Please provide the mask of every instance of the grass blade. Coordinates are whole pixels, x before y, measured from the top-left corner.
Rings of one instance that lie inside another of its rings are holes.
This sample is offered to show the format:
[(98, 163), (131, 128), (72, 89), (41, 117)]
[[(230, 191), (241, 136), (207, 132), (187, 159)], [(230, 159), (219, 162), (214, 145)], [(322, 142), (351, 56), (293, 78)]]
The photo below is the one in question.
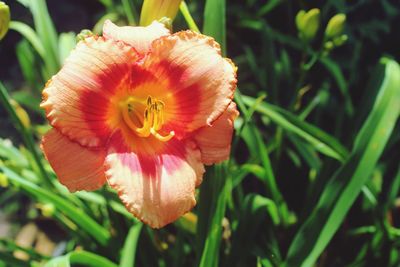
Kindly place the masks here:
[[(240, 109), (246, 119), (246, 124), (243, 131), (242, 135), (252, 151), (252, 156), (258, 158), (264, 168), (264, 172), (263, 181), (266, 185), (266, 189), (270, 196), (275, 202), (279, 208), (280, 213), (283, 223), (286, 224), (288, 223), (288, 208), (286, 203), (277, 185), (275, 176), (272, 167), (267, 148), (260, 132), (253, 122), (249, 120), (251, 117), (252, 112), (246, 108), (244, 98), (241, 94), (237, 88), (235, 96), (235, 101), (237, 102)], [(252, 110), (257, 110), (260, 103), (256, 100), (250, 106)]]
[(385, 68), (385, 77), (379, 91), (379, 93), (372, 110), (357, 137), (351, 154), (346, 162), (334, 175), (325, 188), (316, 207), (296, 235), (289, 249), (286, 266), (298, 266), (305, 267), (312, 266), (329, 242), (343, 221), (347, 213), (360, 192), (363, 186), (370, 176), (394, 128), (400, 113), (400, 67), (395, 61), (388, 59), (382, 59), (381, 62)]
[[(256, 111), (268, 117), (278, 125), (284, 129), (301, 137), (310, 143), (317, 150), (323, 154), (341, 161), (345, 160), (348, 154), (347, 149), (340, 144), (336, 139), (315, 126), (300, 119), (296, 116), (276, 106), (264, 102), (256, 107)], [(253, 105), (255, 99), (248, 96), (242, 96), (244, 103), (249, 106)]]
[(117, 265), (109, 260), (99, 255), (90, 252), (84, 251), (74, 251), (66, 255), (55, 258), (50, 261), (46, 263), (45, 267), (64, 267), (75, 266), (77, 263), (79, 266), (98, 267), (117, 267)]
[(203, 33), (210, 36), (214, 37), (221, 46), (224, 55), (226, 52), (226, 22), (225, 13), (226, 9), (225, 4), (225, 0), (207, 0), (205, 7), (204, 16)]
[(235, 231), (232, 237), (232, 248), (227, 266), (245, 266), (245, 259), (249, 257), (254, 249), (255, 244), (254, 240), (258, 239), (258, 235), (260, 234), (260, 226), (264, 224), (270, 225), (272, 220), (273, 225), (279, 225), (279, 216), (277, 207), (273, 201), (258, 194), (249, 194), (245, 198), (241, 207), (240, 215), (237, 229)]
[(320, 61), (330, 73), (331, 73), (335, 80), (339, 89), (343, 96), (345, 101), (345, 105), (346, 111), (350, 116), (352, 116), (354, 112), (354, 108), (352, 102), (351, 97), (349, 93), (348, 86), (343, 74), (338, 64), (337, 64), (328, 58), (324, 57), (320, 59)]
[(137, 246), (139, 238), (143, 225), (142, 223), (137, 223), (130, 228), (128, 235), (125, 241), (124, 246), (122, 250), (122, 254), (121, 259), (119, 266), (122, 267), (134, 267), (135, 265), (135, 259)]
[(130, 26), (135, 26), (137, 25), (136, 18), (138, 17), (137, 13), (133, 4), (133, 1), (129, 0), (121, 0), (123, 8), (123, 9), (128, 20)]
[[(28, 85), (38, 90), (42, 87), (42, 83), (38, 77), (41, 77), (40, 73), (37, 69), (33, 67), (35, 64), (35, 54), (34, 50), (26, 39), (17, 44), (16, 49), (16, 53), (21, 70), (24, 78)], [(37, 104), (34, 108), (39, 109)], [(16, 99), (19, 103), (21, 102)], [(32, 98), (29, 99), (32, 100)]]
[(19, 33), (25, 38), (26, 38), (35, 50), (43, 60), (46, 60), (46, 52), (45, 48), (42, 43), (42, 42), (39, 37), (33, 29), (28, 25), (24, 23), (16, 21), (11, 21), (9, 25), (9, 28)]
[(48, 190), (44, 189), (37, 185), (23, 178), (13, 171), (8, 168), (4, 166), (0, 166), (0, 169), (7, 177), (14, 186), (18, 186), (20, 188), (28, 194), (41, 201), (46, 202), (53, 203), (57, 210), (63, 213), (75, 223), (83, 230), (90, 235), (101, 244), (106, 245), (110, 237), (109, 231), (95, 221), (90, 217), (81, 209), (79, 209), (68, 201), (61, 197), (55, 194)]
[(199, 266), (202, 267), (217, 267), (219, 259), (219, 249), (222, 236), (222, 223), (225, 213), (227, 195), (230, 191), (231, 185), (231, 177), (227, 177), (226, 166), (222, 164), (214, 166), (214, 173), (213, 177), (207, 177), (203, 183), (201, 192), (200, 193), (199, 216), (198, 231), (198, 248), (198, 255), (201, 255)]
[(37, 0), (29, 2), (29, 6), (32, 13), (36, 31), (38, 35), (41, 40), (46, 52), (46, 57), (48, 60), (46, 66), (49, 76), (50, 76), (56, 73), (60, 67), (58, 52), (58, 40), (57, 33), (52, 20), (49, 14), (45, 0)]
[(182, 1), (180, 5), (180, 11), (182, 14), (185, 20), (188, 25), (190, 30), (200, 33), (200, 31), (194, 20), (191, 15), (187, 5), (185, 1)]
[(73, 32), (70, 32), (66, 33), (61, 33), (59, 37), (59, 48), (58, 50), (59, 60), (61, 64), (64, 63), (65, 60), (72, 50), (75, 48), (76, 44), (76, 34)]
[(34, 158), (36, 166), (35, 166), (39, 171), (41, 175), (44, 186), (49, 189), (53, 188), (52, 182), (51, 182), (50, 178), (45, 170), (40, 157), (39, 153), (36, 148), (31, 130), (25, 127), (17, 113), (10, 103), (10, 98), (8, 94), (6, 89), (0, 81), (0, 101), (7, 111), (12, 120), (14, 125), (20, 133), (26, 145), (32, 154)]

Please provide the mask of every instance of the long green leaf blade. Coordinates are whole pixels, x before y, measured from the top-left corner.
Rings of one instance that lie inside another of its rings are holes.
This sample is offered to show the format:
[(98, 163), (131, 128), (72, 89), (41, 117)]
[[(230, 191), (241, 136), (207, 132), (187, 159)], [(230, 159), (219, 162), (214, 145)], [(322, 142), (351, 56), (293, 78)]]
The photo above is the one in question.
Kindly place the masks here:
[(106, 258), (96, 254), (90, 252), (84, 251), (74, 251), (66, 255), (55, 258), (50, 261), (46, 263), (45, 267), (65, 267), (76, 266), (77, 263), (79, 266), (98, 267), (117, 267), (117, 265)]
[(37, 185), (23, 178), (13, 171), (8, 168), (4, 166), (0, 166), (0, 169), (14, 185), (19, 187), (28, 194), (42, 201), (46, 202), (53, 203), (55, 207), (66, 215), (83, 230), (90, 235), (101, 244), (106, 245), (110, 237), (109, 231), (99, 224), (86, 214), (85, 214), (83, 210), (77, 208), (66, 200), (48, 190), (44, 189)]
[(29, 2), (29, 6), (32, 13), (36, 31), (46, 51), (46, 57), (48, 58), (48, 62), (46, 67), (48, 72), (49, 77), (57, 72), (60, 66), (59, 58), (58, 53), (58, 38), (57, 33), (52, 20), (47, 9), (46, 0), (35, 0)]
[[(208, 187), (203, 187), (200, 196), (200, 208), (203, 212), (199, 218), (199, 222), (198, 226), (201, 225), (202, 229), (199, 233), (202, 233), (198, 240), (198, 248), (201, 253), (201, 257), (199, 265), (201, 267), (217, 267), (219, 259), (219, 250), (222, 237), (222, 222), (225, 214), (227, 194), (230, 192), (231, 184), (231, 177), (227, 177), (226, 166), (222, 164), (214, 166), (214, 177), (207, 177), (206, 182)], [(202, 201), (208, 198), (208, 201)], [(204, 189), (211, 189), (210, 191)]]
[[(264, 102), (256, 106), (256, 111), (268, 117), (273, 121), (284, 129), (301, 137), (310, 143), (317, 150), (325, 155), (336, 159), (340, 161), (344, 161), (348, 154), (347, 149), (343, 146), (336, 139), (315, 126), (302, 120), (289, 112), (278, 107)], [(255, 99), (248, 96), (242, 96), (243, 100), (246, 105), (253, 105)]]
[(225, 0), (207, 0), (205, 7), (204, 16), (203, 33), (210, 36), (214, 37), (220, 44), (224, 55), (226, 51), (226, 21), (225, 14), (226, 10), (225, 4)]
[(357, 137), (351, 154), (346, 162), (334, 175), (325, 188), (316, 207), (296, 235), (289, 249), (286, 266), (300, 266), (305, 267), (312, 266), (329, 242), (343, 221), (347, 213), (359, 194), (363, 186), (370, 176), (394, 128), (400, 113), (400, 68), (396, 61), (384, 59), (380, 61), (385, 67), (385, 76), (373, 108)]
[(128, 235), (125, 241), (124, 246), (122, 250), (122, 254), (121, 259), (119, 266), (122, 267), (134, 267), (135, 265), (135, 260), (137, 245), (141, 231), (143, 227), (143, 223), (138, 223), (134, 225), (133, 225), (129, 231)]

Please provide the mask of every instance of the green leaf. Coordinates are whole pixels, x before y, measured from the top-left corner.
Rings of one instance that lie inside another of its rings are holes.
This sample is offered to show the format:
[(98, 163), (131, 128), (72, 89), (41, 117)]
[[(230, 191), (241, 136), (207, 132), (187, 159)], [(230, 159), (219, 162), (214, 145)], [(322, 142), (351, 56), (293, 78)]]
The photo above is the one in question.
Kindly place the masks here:
[(5, 250), (10, 252), (14, 252), (18, 251), (23, 252), (29, 255), (30, 259), (33, 260), (39, 261), (44, 259), (48, 260), (49, 258), (50, 257), (41, 254), (32, 248), (26, 247), (22, 247), (15, 242), (14, 240), (8, 239), (0, 238), (0, 249)]
[(394, 204), (399, 192), (400, 188), (400, 165), (398, 169), (398, 170), (392, 182), (387, 196), (385, 201), (384, 210), (383, 212), (386, 213)]
[(298, 136), (288, 133), (287, 135), (288, 139), (292, 142), (300, 154), (310, 167), (316, 170), (320, 169), (322, 163), (314, 149), (311, 145), (303, 142), (302, 141)]
[(221, 46), (224, 55), (226, 52), (226, 19), (225, 14), (226, 10), (225, 4), (225, 0), (207, 0), (205, 7), (204, 16), (203, 33), (210, 36), (214, 37), (215, 39)]
[(135, 259), (138, 241), (143, 225), (142, 223), (137, 223), (130, 228), (129, 232), (125, 241), (124, 246), (122, 249), (122, 254), (119, 266), (122, 267), (134, 267), (135, 265)]
[[(31, 46), (27, 40), (23, 40), (17, 44), (16, 49), (16, 55), (18, 59), (19, 65), (23, 74), (23, 76), (28, 85), (32, 87), (33, 88), (38, 89), (43, 85), (37, 80), (40, 80), (36, 77), (40, 77), (40, 73), (38, 71), (34, 66), (35, 66), (35, 54), (34, 50)], [(39, 109), (38, 105), (37, 108)]]
[(44, 267), (66, 267), (75, 266), (76, 263), (81, 266), (94, 267), (117, 267), (117, 265), (106, 258), (96, 254), (90, 252), (84, 251), (75, 251), (69, 253), (66, 255), (55, 258), (46, 263)]
[(13, 253), (8, 253), (1, 251), (0, 252), (0, 267), (5, 267), (9, 266), (18, 267), (29, 267), (32, 265), (24, 261), (16, 258), (11, 254)]
[(28, 25), (24, 23), (16, 21), (11, 21), (9, 27), (11, 29), (16, 31), (21, 34), (24, 38), (26, 38), (35, 50), (44, 61), (46, 56), (46, 51), (44, 46), (41, 40), (34, 30)]
[(10, 140), (0, 138), (0, 158), (6, 159), (10, 161), (17, 166), (18, 166), (22, 168), (27, 168), (29, 164), (28, 160), (24, 157), (22, 153), (14, 146), (12, 144)]
[[(261, 134), (258, 128), (254, 125), (253, 121), (249, 120), (252, 114), (245, 106), (245, 98), (237, 88), (235, 96), (235, 99), (240, 109), (243, 113), (246, 120), (246, 124), (244, 128), (242, 136), (249, 146), (252, 156), (260, 160), (261, 163), (264, 168), (264, 175), (265, 176), (261, 177), (263, 181), (266, 185), (266, 189), (270, 197), (276, 202), (279, 207), (280, 212), (284, 223), (287, 224), (288, 214), (288, 210), (287, 206), (277, 185), (275, 176), (272, 167), (268, 153), (268, 150), (265, 144)], [(252, 110), (257, 110), (261, 104), (261, 97), (260, 99), (253, 101), (251, 105), (249, 104)]]
[[(284, 129), (301, 137), (307, 141), (318, 151), (328, 156), (336, 159), (340, 161), (344, 161), (348, 155), (348, 151), (336, 139), (315, 126), (302, 120), (295, 115), (285, 110), (273, 105), (264, 102), (256, 107), (256, 111), (268, 117), (278, 125)], [(248, 96), (243, 96), (243, 102), (247, 105), (252, 105), (256, 99)]]
[(32, 196), (38, 200), (47, 203), (53, 203), (57, 210), (64, 214), (72, 221), (77, 224), (80, 228), (90, 235), (102, 245), (106, 245), (110, 237), (110, 232), (90, 217), (81, 209), (73, 205), (64, 198), (53, 193), (49, 190), (44, 189), (41, 187), (25, 179), (5, 166), (0, 166), (0, 170), (4, 173), (13, 185), (20, 188), (28, 194)]
[(180, 11), (182, 14), (185, 20), (188, 25), (190, 30), (200, 33), (200, 31), (194, 20), (191, 15), (187, 5), (185, 1), (182, 1), (180, 5)]
[(277, 207), (272, 200), (256, 194), (248, 194), (245, 198), (241, 207), (238, 226), (232, 237), (232, 248), (227, 266), (246, 266), (244, 259), (253, 253), (255, 244), (255, 240), (259, 239), (260, 229), (263, 224), (269, 224), (278, 225), (280, 220)]
[(30, 128), (26, 128), (18, 115), (16, 110), (13, 107), (10, 102), (10, 98), (6, 89), (0, 81), (0, 101), (10, 116), (15, 128), (20, 132), (20, 134), (29, 150), (31, 152), (34, 159), (34, 163), (33, 168), (37, 168), (38, 172), (40, 172), (42, 180), (44, 186), (48, 188), (48, 189), (53, 188), (53, 185), (47, 172), (46, 172), (42, 163), (40, 155), (35, 145), (32, 132)]
[(398, 119), (400, 112), (400, 67), (395, 61), (385, 58), (380, 61), (385, 66), (384, 79), (380, 87), (379, 93), (371, 112), (358, 135), (354, 144), (351, 154), (344, 164), (334, 175), (325, 188), (316, 207), (299, 230), (294, 239), (289, 249), (287, 259), (286, 266), (298, 266), (305, 267), (312, 266), (329, 242), (343, 221), (347, 213), (361, 191), (362, 188), (369, 178), (378, 160), (381, 155)]
[(269, 0), (268, 2), (261, 7), (257, 13), (258, 16), (264, 16), (273, 10), (278, 6), (285, 2), (282, 0)]
[(231, 185), (231, 178), (227, 176), (226, 170), (224, 165), (215, 165), (213, 172), (209, 171), (203, 182), (200, 193), (198, 222), (197, 227), (197, 254), (202, 257), (198, 260), (200, 267), (217, 267), (219, 259), (219, 251), (222, 235), (222, 223), (225, 213), (227, 195), (230, 191)]
[(76, 34), (73, 32), (70, 32), (66, 33), (61, 33), (59, 37), (58, 48), (59, 62), (62, 64), (73, 49), (76, 45)]
[(121, 0), (123, 9), (126, 16), (130, 25), (133, 26), (137, 25), (137, 23), (136, 19), (138, 16), (137, 12), (133, 4), (133, 1), (131, 0)]
[(47, 9), (46, 0), (37, 0), (29, 2), (29, 7), (32, 14), (36, 31), (41, 41), (46, 52), (46, 67), (48, 78), (59, 70), (60, 64), (58, 53), (58, 38), (57, 33), (51, 18)]
[(331, 73), (335, 80), (339, 89), (343, 96), (345, 100), (345, 107), (347, 112), (350, 116), (354, 114), (354, 109), (351, 98), (348, 88), (347, 83), (341, 70), (338, 64), (326, 57), (321, 57), (320, 61), (330, 73)]

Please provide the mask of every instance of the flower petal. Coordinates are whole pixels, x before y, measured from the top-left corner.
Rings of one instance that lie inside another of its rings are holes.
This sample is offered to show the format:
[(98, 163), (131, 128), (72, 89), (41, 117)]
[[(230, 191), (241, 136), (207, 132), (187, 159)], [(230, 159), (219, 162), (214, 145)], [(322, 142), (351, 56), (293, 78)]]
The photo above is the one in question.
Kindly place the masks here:
[(79, 190), (95, 190), (101, 187), (106, 180), (105, 178), (103, 165), (105, 157), (105, 150), (90, 150), (70, 140), (55, 129), (52, 129), (43, 137), (41, 147), (47, 159), (57, 175), (60, 182), (68, 188), (72, 192)]
[(110, 98), (118, 88), (124, 85), (124, 81), (128, 78), (130, 73), (132, 64), (140, 58), (133, 48), (122, 43), (97, 37), (90, 37), (80, 42), (67, 59), (64, 66), (57, 75), (53, 76), (51, 80), (47, 83), (43, 93), (43, 100), (41, 107), (45, 109), (47, 117), (51, 125), (58, 129), (61, 133), (78, 142), (82, 145), (92, 147), (104, 146), (112, 130), (108, 122)]
[(161, 36), (165, 36), (170, 34), (169, 30), (163, 24), (156, 21), (152, 22), (149, 26), (144, 27), (140, 27), (124, 26), (120, 27), (116, 25), (109, 20), (106, 20), (103, 26), (103, 36), (107, 39), (112, 39), (117, 41), (121, 41), (135, 48), (137, 52), (144, 54), (148, 52), (153, 41)]
[(233, 132), (233, 123), (239, 113), (234, 102), (231, 102), (226, 111), (210, 126), (206, 126), (202, 128), (195, 134), (194, 139), (199, 147), (201, 152), (202, 162), (205, 164), (209, 165), (223, 161), (228, 159), (230, 154), (232, 136)]
[(196, 204), (195, 195), (195, 187), (200, 184), (204, 171), (204, 167), (200, 160), (200, 153), (193, 143), (186, 143), (182, 141), (175, 140), (165, 143), (163, 149), (156, 154), (141, 154), (140, 151), (134, 152), (124, 144), (123, 137), (118, 133), (113, 136), (105, 162), (107, 179), (110, 185), (117, 190), (122, 201), (126, 206), (128, 210), (141, 220), (154, 228), (160, 228), (167, 224), (172, 222), (187, 212)]
[(169, 131), (175, 131), (177, 139), (182, 139), (186, 134), (206, 125), (209, 125), (224, 112), (231, 101), (236, 85), (236, 68), (231, 61), (222, 57), (219, 45), (210, 37), (190, 31), (183, 31), (155, 40), (152, 45), (151, 51), (145, 59), (144, 68), (150, 71), (159, 79), (159, 83), (162, 88), (152, 88), (148, 93), (152, 95), (151, 90), (156, 91), (155, 95), (165, 103), (165, 115), (166, 123), (164, 130)]

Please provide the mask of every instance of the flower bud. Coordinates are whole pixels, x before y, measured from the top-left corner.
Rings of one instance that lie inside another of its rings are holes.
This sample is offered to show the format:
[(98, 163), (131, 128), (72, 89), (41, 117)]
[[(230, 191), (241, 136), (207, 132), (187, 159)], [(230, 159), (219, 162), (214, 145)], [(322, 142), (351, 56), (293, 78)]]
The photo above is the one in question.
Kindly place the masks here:
[(325, 50), (329, 51), (333, 49), (334, 47), (334, 43), (332, 41), (328, 41), (326, 42), (325, 42), (324, 46)]
[(40, 210), (41, 210), (43, 216), (46, 217), (52, 217), (55, 211), (55, 207), (53, 203), (45, 203), (40, 206)]
[(0, 1), (0, 41), (5, 36), (7, 32), (9, 27), (10, 17), (10, 11), (8, 5), (7, 5), (3, 2)]
[(344, 34), (342, 35), (341, 35), (333, 39), (333, 42), (336, 47), (343, 45), (348, 39), (348, 36)]
[(328, 39), (332, 39), (342, 34), (344, 27), (346, 19), (346, 15), (344, 14), (336, 14), (336, 15), (332, 17), (329, 21), (325, 31), (325, 38)]
[(300, 38), (301, 38), (308, 42), (312, 40), (316, 35), (318, 31), (320, 23), (320, 11), (317, 7), (306, 12), (303, 10), (299, 11), (297, 15), (296, 16), (296, 25), (299, 32)]
[(164, 1), (156, 0), (145, 0), (142, 7), (140, 19), (140, 26), (146, 26), (150, 24), (155, 20), (159, 20), (165, 17), (169, 18), (173, 21), (178, 11), (180, 4), (182, 0), (162, 0)]
[(29, 115), (27, 113), (15, 100), (11, 99), (10, 98), (10, 103), (11, 105), (14, 109), (16, 114), (21, 122), (25, 128), (29, 128), (31, 124), (30, 121)]
[(7, 176), (3, 173), (0, 173), (0, 187), (8, 187), (9, 183)]

